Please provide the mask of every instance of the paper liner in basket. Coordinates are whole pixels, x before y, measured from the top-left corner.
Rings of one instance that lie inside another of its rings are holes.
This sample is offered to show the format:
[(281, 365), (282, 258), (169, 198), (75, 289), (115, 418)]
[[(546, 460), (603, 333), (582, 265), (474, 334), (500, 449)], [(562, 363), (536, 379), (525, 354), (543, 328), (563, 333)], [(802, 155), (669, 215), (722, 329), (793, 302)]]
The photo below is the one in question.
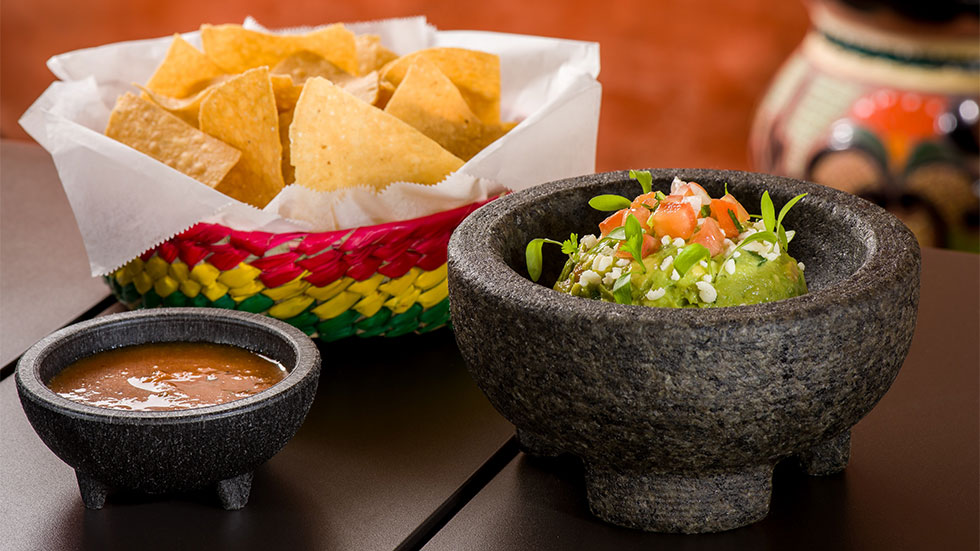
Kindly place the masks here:
[[(363, 187), (321, 193), (296, 185), (288, 186), (262, 211), (228, 197), (156, 160), (102, 134), (116, 98), (127, 91), (138, 93), (133, 83), (145, 83), (165, 54), (172, 37), (112, 44), (58, 55), (47, 63), (60, 81), (53, 83), (20, 119), (21, 126), (51, 154), (83, 236), (93, 275), (105, 275), (147, 250), (199, 222), (217, 223), (242, 231), (327, 231), (415, 218), (477, 202), (507, 190), (518, 190), (556, 179), (593, 172), (601, 94), (598, 44), (539, 37), (475, 31), (437, 31), (420, 17), (348, 25), (354, 32), (379, 34), (384, 44), (400, 55), (427, 47), (463, 47), (500, 55), (502, 119), (522, 121), (504, 137), (490, 145), (439, 184), (430, 186), (398, 181), (379, 193)], [(183, 34), (185, 39), (200, 48), (199, 32)], [(261, 28), (249, 18), (246, 27)]]

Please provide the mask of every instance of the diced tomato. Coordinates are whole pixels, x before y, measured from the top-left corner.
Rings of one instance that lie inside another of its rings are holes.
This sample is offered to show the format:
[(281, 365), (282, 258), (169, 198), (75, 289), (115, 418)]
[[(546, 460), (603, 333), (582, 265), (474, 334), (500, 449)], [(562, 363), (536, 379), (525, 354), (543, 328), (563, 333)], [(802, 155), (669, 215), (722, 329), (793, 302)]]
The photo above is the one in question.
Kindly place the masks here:
[(656, 197), (656, 192), (651, 192), (636, 197), (631, 204), (631, 208), (640, 207), (638, 206), (647, 205), (653, 207), (657, 204), (658, 200)]
[[(645, 232), (650, 230), (650, 227), (647, 223), (650, 218), (652, 211), (643, 205), (631, 207), (629, 210), (629, 214), (633, 214), (640, 223), (641, 227)], [(624, 222), (625, 224), (625, 217)]]
[(683, 198), (676, 196), (669, 196), (661, 201), (657, 210), (653, 215), (653, 231), (658, 239), (666, 235), (686, 239), (690, 238), (697, 226), (697, 214), (690, 204), (683, 202)]
[(702, 224), (693, 235), (690, 240), (691, 243), (700, 243), (708, 249), (712, 257), (722, 253), (725, 249), (724, 241), (725, 235), (717, 222), (712, 218), (706, 218)]
[[(641, 254), (643, 259), (660, 249), (661, 242), (651, 235), (645, 233), (643, 237), (643, 242), (641, 248)], [(620, 249), (615, 254), (616, 257), (623, 258), (628, 258), (632, 259), (632, 254), (627, 251)]]
[(629, 209), (621, 209), (608, 217), (598, 225), (602, 236), (606, 236), (612, 230), (625, 224), (626, 216), (629, 212)]
[(716, 220), (726, 236), (730, 238), (736, 236), (740, 233), (728, 213), (730, 211), (734, 212), (740, 224), (746, 223), (750, 217), (748, 213), (736, 199), (731, 194), (727, 194), (723, 197), (712, 201), (710, 205), (711, 212), (710, 216)]

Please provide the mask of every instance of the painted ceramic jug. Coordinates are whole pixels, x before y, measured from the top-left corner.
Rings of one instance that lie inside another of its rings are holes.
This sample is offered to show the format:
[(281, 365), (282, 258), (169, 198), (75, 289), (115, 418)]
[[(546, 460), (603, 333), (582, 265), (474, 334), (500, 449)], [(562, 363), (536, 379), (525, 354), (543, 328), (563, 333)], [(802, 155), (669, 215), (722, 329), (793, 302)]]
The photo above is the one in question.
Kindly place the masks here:
[(868, 0), (824, 1), (807, 3), (813, 26), (800, 46), (780, 70), (756, 113), (750, 145), (755, 170), (811, 180), (868, 198), (898, 215), (913, 231), (923, 245), (980, 251), (980, 163), (978, 155), (978, 121), (980, 117), (980, 21), (976, 1), (894, 2)]

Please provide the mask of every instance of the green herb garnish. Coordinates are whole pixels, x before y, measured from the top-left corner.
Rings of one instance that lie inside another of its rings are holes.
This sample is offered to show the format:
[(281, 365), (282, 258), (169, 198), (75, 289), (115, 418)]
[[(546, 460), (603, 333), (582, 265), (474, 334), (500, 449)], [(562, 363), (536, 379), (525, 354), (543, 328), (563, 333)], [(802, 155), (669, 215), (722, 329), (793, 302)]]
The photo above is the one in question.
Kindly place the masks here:
[(537, 238), (530, 241), (526, 248), (525, 255), (526, 263), (529, 275), (533, 281), (537, 282), (541, 275), (543, 263), (543, 257), (542, 248), (544, 243), (551, 243), (565, 247), (562, 243), (554, 240), (543, 238)]
[(703, 205), (700, 210), (699, 217), (704, 218), (708, 217), (710, 214), (710, 207), (707, 205)]
[(808, 193), (804, 193), (790, 199), (781, 209), (776, 222), (777, 232), (778, 230), (779, 242), (784, 252), (788, 245), (784, 228), (782, 226), (782, 222), (785, 216), (793, 205), (794, 205)]
[(629, 207), (632, 203), (632, 201), (623, 196), (611, 194), (605, 194), (593, 197), (589, 200), (588, 204), (593, 208), (600, 211), (616, 211)]
[(654, 195), (657, 200), (658, 201), (663, 201), (666, 197), (666, 195), (662, 192), (658, 190)]
[(620, 249), (624, 249), (632, 255), (635, 261), (639, 263), (644, 273), (647, 271), (641, 257), (644, 234), (642, 227), (640, 223), (633, 214), (628, 214), (625, 225), (626, 238)]
[(626, 231), (624, 226), (619, 226), (610, 231), (607, 237), (611, 239), (621, 241), (626, 239), (627, 237)]
[(570, 255), (574, 254), (578, 251), (579, 247), (578, 236), (576, 233), (571, 233), (569, 239), (565, 240), (561, 245), (561, 249), (563, 253)]
[(678, 272), (682, 276), (695, 264), (701, 260), (705, 260), (710, 259), (710, 252), (705, 246), (698, 243), (687, 244), (678, 254), (673, 261), (673, 266)]
[(730, 209), (726, 209), (728, 214), (739, 234), (744, 233), (745, 229), (738, 220), (737, 216), (736, 216), (734, 211)]
[(650, 193), (652, 189), (652, 174), (648, 171), (642, 171), (630, 170), (629, 173), (630, 178), (639, 182), (642, 188), (644, 194)]
[(765, 191), (762, 196), (761, 203), (761, 213), (764, 224), (767, 231), (775, 233), (776, 229), (776, 222), (774, 206), (768, 191)]

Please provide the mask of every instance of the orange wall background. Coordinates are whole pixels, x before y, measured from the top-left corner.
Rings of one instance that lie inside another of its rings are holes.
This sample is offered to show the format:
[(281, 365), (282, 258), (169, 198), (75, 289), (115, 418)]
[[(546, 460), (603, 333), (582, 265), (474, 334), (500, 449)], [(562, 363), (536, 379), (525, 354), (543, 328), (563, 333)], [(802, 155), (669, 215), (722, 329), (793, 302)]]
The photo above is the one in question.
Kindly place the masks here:
[(417, 15), (425, 15), (437, 28), (487, 30), (593, 41), (601, 43), (603, 97), (597, 163), (597, 171), (645, 167), (675, 167), (748, 168), (747, 143), (752, 114), (774, 73), (803, 37), (808, 23), (802, 2), (775, 2), (764, 0), (573, 0), (468, 2), (457, 0), (362, 0), (343, 2), (308, 0), (245, 0), (240, 2), (112, 0), (3, 0), (0, 11), (0, 94), (2, 98), (2, 137), (29, 140), (16, 120), (53, 79), (44, 63), (52, 54), (118, 41), (155, 37), (196, 29), (202, 23), (239, 23), (249, 14), (270, 28)]

